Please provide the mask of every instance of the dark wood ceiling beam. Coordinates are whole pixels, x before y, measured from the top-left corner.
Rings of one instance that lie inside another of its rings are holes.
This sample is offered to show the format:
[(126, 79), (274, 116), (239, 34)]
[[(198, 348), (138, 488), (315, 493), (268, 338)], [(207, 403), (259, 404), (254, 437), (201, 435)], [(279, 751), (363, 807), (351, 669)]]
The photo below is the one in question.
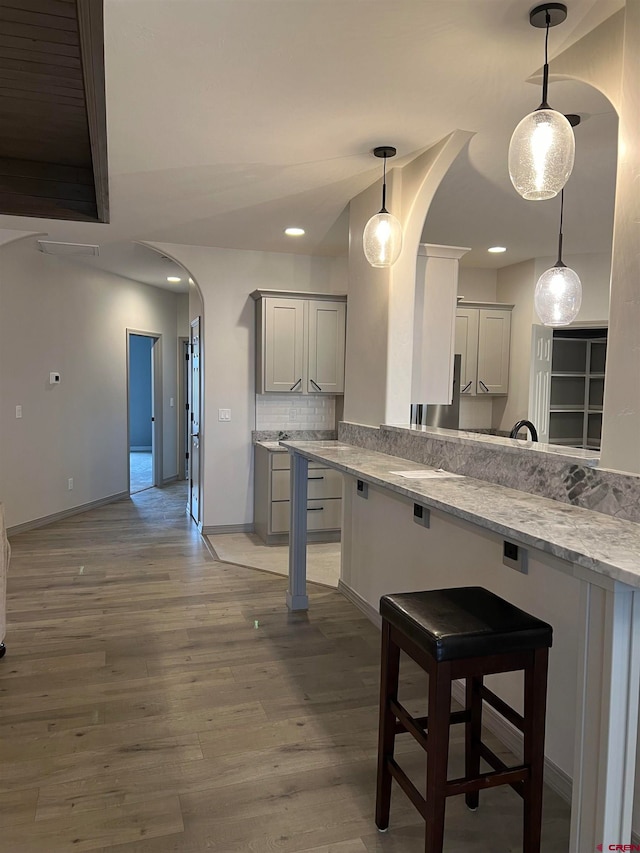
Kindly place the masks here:
[(75, 0), (3, 0), (2, 6), (4, 10), (14, 9), (23, 12), (42, 13), (48, 16), (54, 15), (76, 19), (76, 15)]
[(89, 186), (93, 185), (93, 174), (91, 168), (84, 168), (20, 159), (12, 159), (0, 157), (0, 175), (26, 178), (74, 184), (84, 184)]
[(31, 26), (37, 26), (48, 29), (50, 28), (77, 32), (77, 24), (75, 15), (67, 15), (53, 14), (41, 11), (31, 10), (22, 6), (20, 8), (8, 7), (4, 2), (0, 8), (0, 21), (24, 24)]
[(108, 198), (104, 56), (103, 0), (0, 0), (0, 212), (20, 216), (107, 222), (109, 217)]
[(82, 0), (78, 5), (78, 21), (85, 87), (86, 102), (94, 177), (95, 193), (99, 222), (109, 222), (109, 199), (106, 110), (104, 50), (104, 25), (103, 0)]
[(11, 137), (4, 134), (0, 140), (0, 150), (4, 156), (10, 159), (22, 159), (46, 163), (54, 163), (71, 167), (88, 168), (92, 166), (89, 146), (85, 143), (80, 144), (73, 139), (68, 137), (60, 140), (37, 138)]
[(27, 91), (16, 92), (15, 90), (0, 85), (0, 111), (5, 102), (10, 106), (16, 101), (32, 101), (45, 103), (60, 106), (80, 107), (84, 109), (84, 98), (77, 95), (62, 95), (58, 94), (54, 96), (50, 94)]
[(30, 178), (0, 175), (0, 195), (16, 195), (54, 199), (60, 201), (81, 201), (95, 205), (94, 188), (85, 184), (66, 183), (53, 180), (41, 180)]
[(29, 24), (15, 23), (15, 22), (3, 20), (0, 12), (0, 26), (4, 34), (8, 37), (19, 38), (35, 44), (58, 44), (68, 46), (73, 46), (77, 44), (77, 30), (70, 31), (54, 29), (50, 27), (36, 26)]
[(78, 45), (66, 44), (62, 44), (51, 42), (36, 42), (23, 38), (13, 36), (6, 33), (3, 27), (0, 27), (0, 48), (18, 49), (27, 55), (31, 52), (38, 54), (44, 53), (53, 55), (58, 54), (76, 58), (80, 58), (80, 51)]
[(30, 196), (0, 193), (0, 209), (4, 214), (31, 217), (95, 222), (98, 218), (95, 203), (80, 201), (51, 199), (38, 196)]
[(35, 74), (41, 76), (54, 76), (57, 78), (69, 78), (82, 80), (82, 72), (80, 60), (73, 66), (67, 66), (38, 61), (29, 61), (22, 59), (18, 59), (14, 57), (0, 56), (0, 68), (13, 71), (15, 73), (22, 73), (30, 75)]
[(68, 67), (81, 69), (81, 63), (78, 50), (78, 56), (64, 55), (58, 52), (54, 53), (50, 52), (33, 50), (32, 49), (26, 50), (18, 48), (1, 45), (2, 37), (0, 34), (0, 52), (3, 57), (18, 60), (25, 63), (45, 63), (55, 67)]

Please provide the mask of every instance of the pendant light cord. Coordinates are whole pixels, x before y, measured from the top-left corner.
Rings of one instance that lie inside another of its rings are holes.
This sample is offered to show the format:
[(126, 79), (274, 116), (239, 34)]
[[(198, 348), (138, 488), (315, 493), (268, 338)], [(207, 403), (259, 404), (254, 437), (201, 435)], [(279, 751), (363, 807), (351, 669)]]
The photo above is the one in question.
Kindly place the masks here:
[(387, 213), (386, 206), (386, 161), (387, 157), (385, 153), (383, 160), (383, 179), (382, 202), (382, 207), (380, 213)]
[(554, 267), (566, 267), (562, 260), (563, 236), (563, 219), (564, 197), (564, 189), (562, 189), (561, 194), (560, 226), (559, 232), (558, 253), (558, 259)]
[(546, 24), (545, 47), (545, 51), (543, 75), (543, 80), (542, 103), (538, 109), (550, 109), (550, 108), (547, 102), (549, 70), (548, 61), (548, 46), (549, 32), (551, 21), (551, 17), (548, 9), (546, 12)]

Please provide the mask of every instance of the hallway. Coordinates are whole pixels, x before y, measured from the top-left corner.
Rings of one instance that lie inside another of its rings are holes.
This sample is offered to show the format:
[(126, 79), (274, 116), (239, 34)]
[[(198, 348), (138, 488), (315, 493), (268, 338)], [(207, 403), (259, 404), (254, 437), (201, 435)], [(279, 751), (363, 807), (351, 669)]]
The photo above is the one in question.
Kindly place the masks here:
[[(391, 832), (380, 836), (373, 823), (378, 687), (378, 632), (346, 599), (331, 589), (310, 585), (310, 614), (289, 616), (283, 603), (287, 579), (215, 561), (185, 513), (185, 484), (149, 490), (125, 500), (14, 537), (8, 596), (7, 656), (0, 662), (0, 847), (8, 853), (60, 853), (77, 849), (117, 853), (228, 853), (278, 851), (290, 853), (422, 853), (423, 822), (403, 797), (394, 792)], [(487, 793), (477, 814), (468, 813), (461, 798), (452, 799), (447, 808), (448, 853), (519, 850), (521, 803), (514, 793), (502, 788)], [(548, 790), (545, 803), (546, 853), (567, 850), (568, 807)], [(424, 678), (409, 671), (403, 680), (403, 700), (416, 710), (415, 696), (425, 696)], [(424, 771), (412, 745), (404, 740), (400, 751), (421, 785)], [(452, 773), (459, 769), (460, 734), (453, 738)]]

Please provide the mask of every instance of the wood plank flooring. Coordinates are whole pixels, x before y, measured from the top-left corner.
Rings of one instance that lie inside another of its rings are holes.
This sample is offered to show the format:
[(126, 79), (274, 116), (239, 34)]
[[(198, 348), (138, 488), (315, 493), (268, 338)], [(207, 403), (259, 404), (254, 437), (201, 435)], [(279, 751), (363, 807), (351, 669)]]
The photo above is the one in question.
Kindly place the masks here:
[[(184, 512), (185, 488), (176, 485), (144, 491), (132, 498), (14, 537), (8, 589), (7, 655), (0, 663), (0, 852), (5, 853), (61, 853), (71, 850), (121, 853), (423, 853), (423, 823), (401, 792), (394, 791), (390, 832), (379, 835), (373, 821), (377, 721), (379, 633), (340, 593), (310, 584), (310, 613), (290, 615), (285, 608), (285, 578), (215, 561)], [(447, 805), (446, 853), (503, 853), (521, 850), (521, 800), (508, 788), (483, 793), (478, 813), (467, 812), (462, 798), (452, 798)], [(568, 850), (569, 808), (549, 790), (545, 795), (544, 853)], [(414, 712), (424, 708), (426, 676), (407, 665), (403, 677), (403, 700)], [(423, 788), (424, 770), (421, 752), (403, 737), (398, 749), (416, 784)], [(451, 773), (461, 772), (461, 729), (452, 742)]]

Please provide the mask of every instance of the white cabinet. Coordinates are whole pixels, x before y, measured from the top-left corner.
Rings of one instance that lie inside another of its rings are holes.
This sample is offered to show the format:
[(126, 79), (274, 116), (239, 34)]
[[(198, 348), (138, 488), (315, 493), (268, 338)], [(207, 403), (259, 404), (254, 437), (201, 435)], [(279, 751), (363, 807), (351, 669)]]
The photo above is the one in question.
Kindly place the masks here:
[(455, 352), (461, 354), (461, 377), (460, 381), (461, 395), (472, 396), (489, 396), (506, 395), (508, 391), (511, 317), (512, 305), (480, 303), (466, 303), (456, 309)]
[(301, 394), (313, 394), (322, 393), (339, 394), (344, 392), (344, 374), (346, 315), (346, 297), (321, 294), (302, 294), (259, 290), (251, 294), (256, 301), (256, 350), (256, 393), (275, 392)]
[[(255, 448), (254, 517), (255, 533), (267, 544), (280, 544), (288, 541), (290, 518), (290, 459), (288, 453), (271, 449), (259, 444)], [(310, 462), (308, 473), (307, 523), (309, 541), (338, 541), (340, 536), (342, 501), (342, 475), (336, 470), (322, 467), (319, 463)]]

